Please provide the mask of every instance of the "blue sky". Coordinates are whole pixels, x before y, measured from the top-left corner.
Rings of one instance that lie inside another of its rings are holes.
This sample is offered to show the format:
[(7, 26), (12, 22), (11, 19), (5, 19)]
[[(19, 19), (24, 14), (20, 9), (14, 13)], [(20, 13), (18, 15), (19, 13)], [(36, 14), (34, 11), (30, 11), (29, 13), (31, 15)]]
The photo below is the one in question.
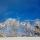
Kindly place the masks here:
[(34, 19), (39, 18), (40, 20), (40, 0), (0, 0), (0, 21), (2, 21), (8, 18), (15, 18), (19, 17), (21, 20), (30, 19)]

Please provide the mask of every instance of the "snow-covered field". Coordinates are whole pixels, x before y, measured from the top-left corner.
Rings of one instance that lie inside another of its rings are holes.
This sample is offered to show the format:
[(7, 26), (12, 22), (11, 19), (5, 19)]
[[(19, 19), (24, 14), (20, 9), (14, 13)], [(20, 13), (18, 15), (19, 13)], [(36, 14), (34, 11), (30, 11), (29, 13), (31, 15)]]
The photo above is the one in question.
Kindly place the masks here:
[[(1, 23), (0, 24), (0, 37), (22, 37), (35, 36), (40, 36), (40, 19), (31, 20), (27, 20), (21, 21), (16, 19), (10, 18), (5, 21)], [(38, 28), (37, 30), (36, 27), (37, 25), (38, 27)], [(35, 32), (35, 28), (36, 30)]]

